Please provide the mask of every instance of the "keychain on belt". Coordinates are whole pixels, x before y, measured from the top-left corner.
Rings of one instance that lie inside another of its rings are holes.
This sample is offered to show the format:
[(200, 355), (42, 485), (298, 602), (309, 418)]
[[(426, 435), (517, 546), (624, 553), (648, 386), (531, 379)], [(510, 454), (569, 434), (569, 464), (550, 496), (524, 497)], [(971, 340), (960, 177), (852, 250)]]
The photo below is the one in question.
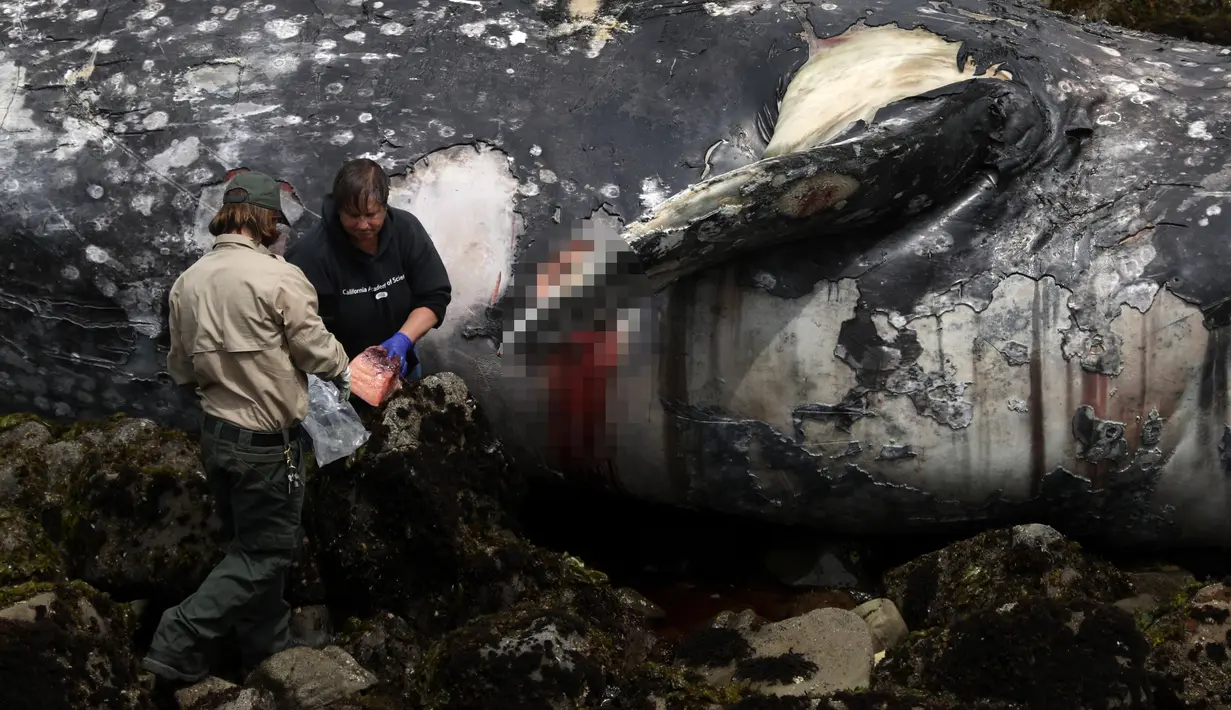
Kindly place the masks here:
[(284, 445), (284, 455), (288, 468), (288, 493), (293, 491), (300, 483), (297, 467), (295, 465), (291, 453), (290, 445)]

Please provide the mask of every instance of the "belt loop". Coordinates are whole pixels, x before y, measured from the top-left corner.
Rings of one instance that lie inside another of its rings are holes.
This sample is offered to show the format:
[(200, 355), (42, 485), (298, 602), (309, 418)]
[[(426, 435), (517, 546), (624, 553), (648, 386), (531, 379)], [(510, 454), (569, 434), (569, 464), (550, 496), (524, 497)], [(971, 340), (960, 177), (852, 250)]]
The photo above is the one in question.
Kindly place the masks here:
[(282, 428), (280, 432), (284, 447), (284, 449), (288, 449), (290, 445), (290, 439), (289, 428)]
[(238, 442), (241, 446), (248, 447), (252, 445), (252, 432), (246, 429), (237, 427), (238, 433)]

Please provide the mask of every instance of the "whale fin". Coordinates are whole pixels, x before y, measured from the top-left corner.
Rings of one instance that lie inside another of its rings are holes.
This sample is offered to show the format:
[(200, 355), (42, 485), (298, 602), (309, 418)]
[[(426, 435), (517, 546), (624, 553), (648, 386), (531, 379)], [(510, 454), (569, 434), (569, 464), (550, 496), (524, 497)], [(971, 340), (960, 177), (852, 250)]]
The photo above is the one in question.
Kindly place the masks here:
[(778, 118), (781, 104), (791, 80), (804, 62), (800, 63), (779, 77), (773, 98), (765, 103), (758, 112), (756, 118), (756, 128), (759, 137), (766, 147), (772, 139)]

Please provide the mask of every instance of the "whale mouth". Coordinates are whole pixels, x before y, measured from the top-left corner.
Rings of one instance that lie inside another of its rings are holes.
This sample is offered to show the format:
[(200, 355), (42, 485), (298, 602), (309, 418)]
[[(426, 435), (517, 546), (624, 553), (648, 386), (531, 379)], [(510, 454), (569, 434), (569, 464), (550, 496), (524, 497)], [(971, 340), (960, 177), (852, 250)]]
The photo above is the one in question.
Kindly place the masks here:
[(881, 233), (929, 208), (951, 203), (978, 182), (989, 185), (1029, 163), (1031, 154), (1042, 144), (1045, 122), (1030, 92), (997, 62), (979, 69), (975, 58), (958, 43), (921, 28), (906, 30), (893, 25), (868, 26), (860, 22), (837, 36), (819, 39), (809, 36), (809, 56), (757, 120), (766, 147), (759, 160), (701, 180), (667, 199), (624, 229), (624, 240), (639, 257), (655, 291), (687, 275), (746, 254), (805, 238), (814, 239), (860, 230)]

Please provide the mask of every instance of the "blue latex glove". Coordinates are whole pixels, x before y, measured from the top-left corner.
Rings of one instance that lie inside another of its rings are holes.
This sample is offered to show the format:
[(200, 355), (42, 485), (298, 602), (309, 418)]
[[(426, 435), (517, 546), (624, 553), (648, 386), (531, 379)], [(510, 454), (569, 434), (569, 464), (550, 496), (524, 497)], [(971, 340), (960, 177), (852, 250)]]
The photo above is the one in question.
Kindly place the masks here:
[(395, 355), (400, 358), (401, 366), (400, 376), (405, 377), (408, 364), (407, 352), (413, 345), (412, 341), (404, 333), (398, 332), (392, 336), (381, 344), (391, 359)]

